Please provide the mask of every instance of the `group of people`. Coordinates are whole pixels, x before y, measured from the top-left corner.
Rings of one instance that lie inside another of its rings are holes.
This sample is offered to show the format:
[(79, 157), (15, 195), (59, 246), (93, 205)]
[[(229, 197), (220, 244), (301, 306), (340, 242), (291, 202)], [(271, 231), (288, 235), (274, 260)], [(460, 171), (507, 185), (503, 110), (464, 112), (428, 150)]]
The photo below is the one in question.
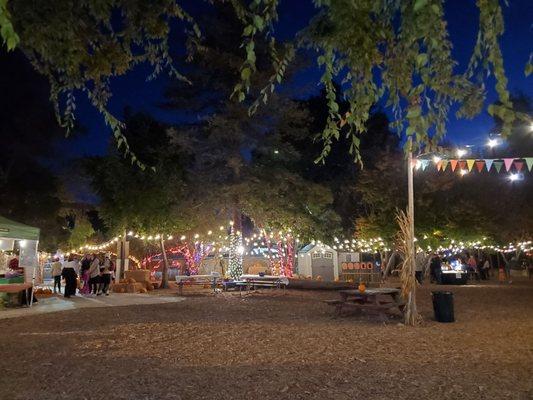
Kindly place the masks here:
[(69, 255), (67, 262), (61, 263), (58, 258), (53, 261), (51, 271), (54, 281), (54, 293), (61, 292), (61, 279), (65, 279), (64, 297), (68, 298), (75, 295), (78, 288), (81, 295), (109, 295), (109, 289), (114, 275), (115, 265), (109, 256), (100, 256), (96, 254), (86, 254), (80, 261), (76, 255)]

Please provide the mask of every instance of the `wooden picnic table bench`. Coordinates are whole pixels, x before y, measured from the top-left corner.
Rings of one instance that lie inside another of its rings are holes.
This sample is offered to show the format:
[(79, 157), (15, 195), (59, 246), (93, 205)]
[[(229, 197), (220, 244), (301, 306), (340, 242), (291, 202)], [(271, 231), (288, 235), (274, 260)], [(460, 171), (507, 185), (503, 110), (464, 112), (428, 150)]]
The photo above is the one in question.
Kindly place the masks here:
[(404, 303), (401, 298), (400, 293), (400, 289), (396, 288), (370, 288), (362, 292), (356, 289), (339, 291), (340, 299), (336, 300), (326, 300), (325, 303), (329, 305), (335, 306), (336, 315), (341, 315), (342, 310), (345, 308), (351, 308), (359, 310), (365, 310), (376, 311), (382, 316), (386, 310), (397, 308), (403, 313)]
[(239, 286), (240, 289), (244, 288), (247, 290), (254, 289), (257, 287), (268, 287), (285, 288), (289, 283), (288, 278), (284, 276), (264, 275), (258, 275), (246, 274), (240, 276), (239, 281), (235, 282), (236, 286)]
[(222, 278), (218, 272), (213, 272), (212, 274), (206, 275), (177, 275), (175, 278), (177, 284), (179, 288), (179, 294), (181, 295), (183, 291), (183, 287), (185, 283), (193, 285), (204, 285), (208, 284), (212, 286), (213, 291), (215, 291), (217, 283)]

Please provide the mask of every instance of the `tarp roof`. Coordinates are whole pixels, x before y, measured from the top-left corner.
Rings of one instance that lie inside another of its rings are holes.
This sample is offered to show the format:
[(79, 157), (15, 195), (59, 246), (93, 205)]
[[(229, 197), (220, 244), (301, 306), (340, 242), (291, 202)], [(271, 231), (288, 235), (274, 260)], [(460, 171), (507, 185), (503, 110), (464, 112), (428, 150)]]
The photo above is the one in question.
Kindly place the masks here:
[(39, 240), (40, 229), (16, 222), (0, 216), (0, 238), (6, 238), (18, 240)]

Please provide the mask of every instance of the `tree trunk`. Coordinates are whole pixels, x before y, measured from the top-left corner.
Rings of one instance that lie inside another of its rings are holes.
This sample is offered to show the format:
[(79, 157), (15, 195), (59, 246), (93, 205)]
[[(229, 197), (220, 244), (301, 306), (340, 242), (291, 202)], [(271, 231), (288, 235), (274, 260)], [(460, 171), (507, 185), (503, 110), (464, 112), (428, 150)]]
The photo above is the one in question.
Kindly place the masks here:
[(165, 248), (164, 243), (163, 237), (161, 235), (160, 242), (161, 250), (163, 258), (162, 280), (161, 284), (161, 288), (168, 288), (168, 261)]

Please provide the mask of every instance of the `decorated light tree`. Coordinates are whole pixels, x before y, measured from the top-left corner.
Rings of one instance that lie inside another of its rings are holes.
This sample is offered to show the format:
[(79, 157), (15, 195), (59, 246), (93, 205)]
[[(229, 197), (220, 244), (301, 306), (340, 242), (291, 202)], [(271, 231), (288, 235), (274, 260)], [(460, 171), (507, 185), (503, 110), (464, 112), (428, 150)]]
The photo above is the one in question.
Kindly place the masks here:
[[(291, 232), (272, 232), (269, 234), (264, 230), (261, 232), (268, 250), (268, 256), (271, 269), (274, 275), (293, 277), (294, 257), (294, 252), (296, 241), (296, 239)], [(275, 256), (272, 251), (273, 247), (277, 250)]]
[(232, 279), (238, 279), (242, 275), (243, 271), (243, 254), (244, 248), (242, 242), (242, 233), (234, 228), (233, 221), (229, 224), (231, 224), (229, 239), (230, 243), (229, 250), (229, 255), (228, 270), (229, 274)]

